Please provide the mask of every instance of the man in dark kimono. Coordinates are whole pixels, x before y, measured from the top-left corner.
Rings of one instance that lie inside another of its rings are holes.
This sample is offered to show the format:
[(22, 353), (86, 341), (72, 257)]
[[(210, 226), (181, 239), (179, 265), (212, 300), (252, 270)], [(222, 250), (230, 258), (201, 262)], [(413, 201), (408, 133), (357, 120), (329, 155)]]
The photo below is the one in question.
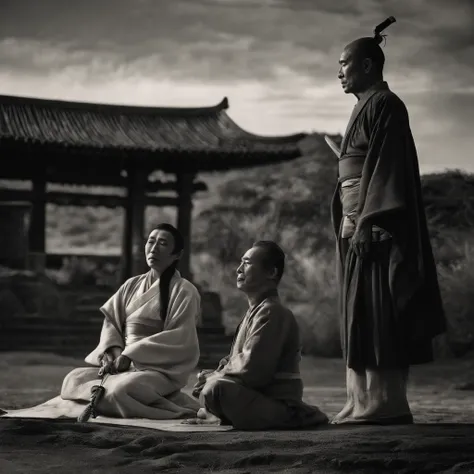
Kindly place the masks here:
[(292, 312), (280, 302), (277, 288), (284, 271), (285, 254), (278, 245), (270, 241), (258, 241), (245, 253), (237, 270), (237, 287), (248, 297), (249, 309), (238, 327), (229, 355), (222, 360), (215, 371), (203, 371), (198, 376), (198, 381), (193, 390), (193, 395), (200, 400), (202, 406), (197, 419), (187, 420), (183, 423), (208, 423), (229, 424), (240, 430), (259, 430), (295, 428), (327, 424), (329, 418), (317, 408), (306, 404), (302, 401), (303, 387), (299, 366), (301, 351), (299, 328)]
[(383, 78), (384, 55), (379, 45), (381, 41), (380, 27), (396, 20), (392, 18), (377, 27), (375, 36), (354, 41), (345, 48), (340, 58), (339, 78), (344, 92), (354, 94), (358, 98), (343, 139), (339, 155), (338, 182), (332, 205), (332, 220), (337, 239), (337, 258), (340, 299), (342, 348), (346, 364), (347, 404), (332, 423), (395, 424), (414, 423), (406, 395), (409, 365), (433, 361), (432, 339), (445, 331), (445, 320), (422, 198), (418, 160), (406, 107), (400, 98), (390, 90)]

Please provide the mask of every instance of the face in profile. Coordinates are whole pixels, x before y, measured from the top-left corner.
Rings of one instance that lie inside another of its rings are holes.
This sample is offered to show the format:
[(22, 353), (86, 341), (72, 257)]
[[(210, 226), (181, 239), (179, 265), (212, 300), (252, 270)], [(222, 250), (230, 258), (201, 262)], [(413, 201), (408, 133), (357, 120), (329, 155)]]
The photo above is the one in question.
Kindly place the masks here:
[(265, 249), (258, 247), (252, 247), (242, 256), (241, 263), (237, 269), (237, 288), (244, 292), (252, 292), (260, 290), (267, 287), (274, 279), (275, 269), (270, 270), (264, 265)]
[(366, 70), (369, 65), (365, 63), (369, 60), (361, 60), (354, 50), (348, 47), (342, 53), (339, 60), (340, 68), (338, 73), (338, 77), (341, 83), (341, 85), (345, 93), (354, 93), (363, 92), (365, 89), (367, 74)]
[(149, 267), (161, 273), (167, 268), (176, 260), (180, 257), (180, 253), (174, 253), (175, 244), (173, 235), (170, 232), (163, 230), (154, 229), (150, 234), (145, 245), (145, 251), (146, 261)]

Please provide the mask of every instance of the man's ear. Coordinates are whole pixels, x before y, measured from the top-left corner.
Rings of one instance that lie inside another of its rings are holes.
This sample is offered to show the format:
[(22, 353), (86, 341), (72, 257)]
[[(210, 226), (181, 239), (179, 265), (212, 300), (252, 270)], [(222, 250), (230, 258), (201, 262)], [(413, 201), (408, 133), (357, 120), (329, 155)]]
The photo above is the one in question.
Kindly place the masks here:
[(273, 267), (270, 273), (272, 279), (277, 280), (278, 275), (278, 271), (276, 267)]
[(179, 251), (176, 255), (176, 260), (180, 260), (181, 256), (182, 257), (184, 250)]

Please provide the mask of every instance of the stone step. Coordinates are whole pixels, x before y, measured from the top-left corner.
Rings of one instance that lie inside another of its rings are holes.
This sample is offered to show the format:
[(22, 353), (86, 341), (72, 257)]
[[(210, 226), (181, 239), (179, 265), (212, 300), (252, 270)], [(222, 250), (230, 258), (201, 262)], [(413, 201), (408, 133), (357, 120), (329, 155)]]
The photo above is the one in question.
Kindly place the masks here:
[(88, 307), (78, 306), (80, 307), (75, 307), (71, 313), (71, 317), (73, 318), (77, 318), (82, 317), (86, 319), (90, 319), (89, 318), (93, 319), (97, 318), (99, 319), (103, 319), (104, 317), (103, 313), (100, 311), (99, 307), (91, 308), (93, 307)]
[(81, 311), (100, 312), (100, 309), (107, 300), (109, 298), (107, 298), (100, 303), (101, 304), (97, 304), (97, 302), (89, 301), (76, 301), (75, 308), (74, 306), (74, 311), (81, 310)]
[(65, 325), (44, 326), (40, 325), (19, 325), (3, 327), (0, 330), (6, 336), (15, 338), (27, 335), (34, 338), (63, 336), (65, 337), (69, 336), (77, 338), (80, 337), (94, 336), (95, 338), (99, 338), (101, 326), (88, 323), (90, 324), (74, 325), (69, 324)]
[[(11, 334), (2, 334), (0, 337), (0, 351), (15, 348), (22, 348), (25, 346), (37, 346), (37, 345), (53, 347), (74, 346), (90, 346), (92, 350), (98, 344), (98, 336), (93, 334), (85, 335), (52, 334), (48, 335), (26, 334)], [(230, 345), (226, 344), (202, 344), (200, 341), (200, 349), (201, 353), (228, 353), (230, 349)]]
[[(70, 315), (68, 319), (78, 321), (98, 321), (103, 322), (104, 316), (98, 309), (92, 310), (89, 308), (76, 308)], [(204, 334), (220, 336), (227, 336), (225, 327), (221, 326), (222, 327), (204, 327), (200, 326), (202, 327), (198, 327), (198, 332)]]
[[(82, 359), (96, 347), (96, 342), (83, 342), (81, 343), (70, 341), (66, 343), (51, 343), (51, 341), (18, 341), (13, 344), (4, 344), (0, 342), (1, 352), (10, 351), (53, 352), (66, 355), (71, 355)], [(220, 360), (229, 354), (228, 348), (222, 348), (219, 350), (208, 351), (201, 347), (200, 362), (207, 361), (213, 366), (218, 364)]]
[[(1, 321), (0, 326), (6, 328), (17, 329), (41, 330), (41, 328), (69, 328), (96, 327), (102, 324), (104, 318), (102, 315), (91, 317), (88, 313), (83, 315), (87, 317), (70, 317), (61, 319), (55, 318), (48, 318), (36, 316), (25, 316), (13, 318), (6, 321)], [(218, 339), (231, 340), (233, 336), (225, 334), (224, 328), (219, 328), (197, 327), (198, 334), (207, 339)]]
[[(21, 350), (44, 352), (52, 352), (67, 356), (84, 357), (96, 347), (100, 333), (103, 317), (97, 312), (101, 316), (90, 318), (90, 312), (85, 312), (84, 317), (61, 319), (27, 316), (19, 318), (14, 318), (0, 324), (0, 351)], [(219, 361), (229, 353), (233, 337), (225, 334), (222, 328), (198, 328), (198, 333), (201, 354), (199, 368), (215, 368)]]
[[(78, 333), (74, 334), (54, 333), (45, 334), (43, 333), (8, 333), (0, 336), (0, 350), (4, 350), (8, 347), (9, 349), (19, 347), (40, 344), (51, 347), (72, 345), (76, 346), (85, 344), (93, 346), (97, 345), (98, 341), (98, 337), (97, 333)], [(201, 340), (199, 341), (201, 353), (229, 353), (231, 344), (220, 342), (208, 343)]]
[[(77, 324), (65, 323), (52, 325), (34, 324), (0, 324), (0, 338), (5, 337), (21, 337), (24, 335), (30, 335), (34, 337), (53, 335), (67, 335), (76, 336), (80, 334), (82, 336), (89, 334), (99, 337), (102, 324), (98, 324), (91, 322)], [(214, 345), (218, 344), (229, 345), (233, 342), (233, 338), (228, 336), (213, 335), (209, 336), (198, 332), (198, 336), (199, 340), (207, 344)]]
[[(79, 337), (60, 335), (54, 335), (46, 337), (39, 337), (31, 335), (27, 336), (12, 335), (9, 337), (0, 337), (0, 350), (9, 350), (13, 349), (39, 345), (47, 347), (59, 347), (74, 346), (74, 347), (87, 345), (91, 347), (91, 350), (98, 344), (98, 337)], [(200, 343), (200, 349), (201, 353), (213, 354), (228, 353), (230, 349), (230, 345), (221, 344), (209, 345)]]
[[(6, 325), (0, 325), (0, 340), (2, 337), (14, 338), (31, 337), (31, 338), (64, 336), (65, 337), (91, 337), (98, 338), (100, 334), (101, 322), (81, 321), (74, 321), (56, 322), (53, 324), (46, 324), (36, 321), (28, 322), (19, 321)], [(210, 347), (219, 346), (230, 346), (232, 342), (233, 338), (229, 336), (203, 334), (198, 331), (198, 336), (200, 343)]]
[[(94, 349), (95, 345), (75, 345), (53, 346), (46, 344), (37, 343), (35, 344), (31, 344), (8, 346), (1, 346), (3, 351), (13, 351), (24, 350), (36, 352), (50, 353), (82, 359)], [(202, 353), (198, 365), (198, 369), (213, 369), (217, 367), (220, 360), (228, 354), (228, 352), (223, 352), (221, 353)]]

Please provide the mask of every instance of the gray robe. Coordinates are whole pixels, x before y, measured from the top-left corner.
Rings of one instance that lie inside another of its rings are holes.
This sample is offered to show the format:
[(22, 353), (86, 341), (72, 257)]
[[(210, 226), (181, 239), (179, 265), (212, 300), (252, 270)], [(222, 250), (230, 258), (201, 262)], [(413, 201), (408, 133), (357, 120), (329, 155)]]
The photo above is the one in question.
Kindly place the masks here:
[(250, 307), (239, 326), (229, 355), (221, 361), (217, 370), (208, 373), (204, 384), (197, 384), (193, 393), (207, 410), (225, 423), (232, 424), (235, 428), (252, 430), (265, 429), (299, 428), (328, 422), (326, 416), (317, 407), (309, 406), (302, 401), (303, 387), (299, 367), (301, 357), (299, 328), (292, 312), (281, 304), (277, 291), (264, 295), (259, 303)]

